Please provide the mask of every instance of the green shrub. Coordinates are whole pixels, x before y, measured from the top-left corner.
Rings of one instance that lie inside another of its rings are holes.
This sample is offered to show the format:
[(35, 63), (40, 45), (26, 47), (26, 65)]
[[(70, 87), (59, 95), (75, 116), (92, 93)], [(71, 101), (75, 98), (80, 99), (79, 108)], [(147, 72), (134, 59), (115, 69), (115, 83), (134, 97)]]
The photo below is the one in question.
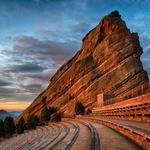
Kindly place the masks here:
[(3, 120), (0, 119), (0, 137), (4, 136), (5, 135), (4, 124)]
[(51, 121), (52, 121), (56, 122), (61, 121), (62, 115), (62, 113), (58, 111), (56, 112), (55, 113), (51, 115)]
[(15, 133), (15, 126), (14, 119), (11, 117), (6, 117), (4, 121), (4, 129), (6, 134), (8, 134), (13, 135), (11, 134)]
[(27, 129), (35, 129), (37, 124), (36, 116), (32, 115), (30, 116), (29, 117), (27, 123), (26, 127), (27, 125)]
[(90, 115), (88, 114), (92, 113), (92, 111), (89, 107), (86, 111), (86, 115)]
[(38, 125), (40, 122), (40, 120), (38, 116), (34, 116), (34, 118), (36, 126), (38, 126)]
[(25, 128), (25, 121), (23, 117), (21, 117), (18, 122), (16, 126), (16, 130), (18, 134), (20, 134), (24, 132)]
[(42, 122), (46, 122), (47, 123), (50, 119), (50, 112), (48, 108), (46, 106), (41, 112), (41, 120)]
[(49, 107), (49, 111), (50, 115), (51, 115), (58, 111), (58, 108), (56, 107)]
[(85, 111), (85, 108), (81, 102), (76, 102), (75, 107), (75, 111), (76, 115), (83, 115)]
[(24, 126), (24, 130), (27, 130), (28, 128), (28, 122), (25, 122)]

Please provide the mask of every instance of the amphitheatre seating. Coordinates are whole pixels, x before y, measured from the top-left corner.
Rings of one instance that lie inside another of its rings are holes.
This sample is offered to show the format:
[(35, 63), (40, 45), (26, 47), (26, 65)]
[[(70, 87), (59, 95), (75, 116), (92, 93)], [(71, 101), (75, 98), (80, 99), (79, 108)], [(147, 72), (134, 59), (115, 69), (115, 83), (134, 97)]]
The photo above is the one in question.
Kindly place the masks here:
[(127, 120), (133, 120), (137, 121), (150, 122), (150, 93), (137, 97), (133, 98), (123, 101), (108, 105), (100, 107), (97, 107), (93, 109), (93, 113), (92, 115), (101, 117), (102, 118), (114, 119)]
[(33, 145), (28, 147), (34, 150), (43, 149), (44, 148), (52, 142), (60, 135), (61, 131), (61, 126), (54, 124), (49, 126), (51, 126), (51, 131), (48, 133), (47, 133), (41, 138), (35, 141), (37, 142), (33, 144), (35, 145)]
[[(84, 148), (82, 149), (86, 148), (81, 146), (85, 145), (83, 144), (84, 142), (82, 142), (82, 145), (80, 142), (80, 145), (78, 141), (82, 140), (82, 135), (83, 136), (86, 137), (86, 134), (83, 134), (83, 127), (85, 131), (86, 130), (89, 135), (90, 132), (91, 143), (88, 143), (87, 146), (88, 146), (88, 144), (90, 145), (89, 149), (98, 150), (99, 150), (99, 137), (97, 131), (94, 126), (93, 126), (89, 123), (88, 123), (83, 120), (81, 121), (82, 120), (70, 119), (66, 119), (67, 124), (68, 123), (75, 124), (77, 128), (76, 132), (74, 132), (74, 136), (73, 134), (72, 139), (71, 137), (69, 142), (68, 140), (68, 144), (66, 144), (64, 148), (62, 148), (66, 150), (71, 148), (71, 146), (73, 146), (73, 150), (76, 146), (77, 144), (80, 148), (80, 149)], [(75, 148), (78, 149), (78, 148), (79, 147)], [(83, 140), (84, 141), (84, 138)]]
[(143, 130), (139, 128), (134, 127), (134, 123), (133, 121), (133, 126), (130, 126), (126, 124), (122, 123), (118, 123), (117, 121), (105, 119), (101, 119), (98, 117), (85, 116), (83, 117), (78, 117), (79, 119), (83, 119), (98, 123), (109, 127), (124, 135), (140, 146), (144, 149), (149, 150), (150, 148), (150, 135), (148, 131), (146, 132)]
[[(84, 148), (84, 146), (88, 145), (87, 147), (94, 150), (98, 150), (100, 148), (99, 135), (100, 134), (92, 123), (92, 122), (109, 127), (124, 135), (130, 139), (138, 145), (144, 149), (149, 150), (150, 148), (150, 93), (141, 96), (129, 99), (124, 101), (120, 101), (115, 103), (99, 107), (95, 107), (90, 115), (86, 116), (79, 116), (75, 119), (65, 119), (59, 123), (51, 123), (47, 126), (41, 126), (34, 130), (28, 130), (24, 133), (19, 135), (14, 135), (11, 139), (6, 139), (0, 143), (0, 150), (11, 150), (9, 149), (16, 150), (28, 150), (26, 149), (39, 150), (60, 149), (67, 150), (72, 148), (75, 149), (80, 149)], [(84, 134), (88, 134), (91, 142), (86, 143), (84, 139), (81, 143)]]
[(61, 132), (51, 141), (49, 141), (51, 142), (44, 146), (46, 147), (44, 149), (46, 150), (55, 148), (55, 147), (58, 143), (64, 139), (69, 132), (70, 129), (66, 126), (62, 124), (60, 124), (61, 128)]
[(83, 121), (85, 120), (75, 120), (77, 121), (88, 127), (91, 133), (91, 145), (90, 149), (99, 150), (100, 149), (100, 145), (98, 133), (96, 129), (91, 123), (85, 122)]
[[(87, 117), (85, 116), (82, 120), (78, 119), (63, 119), (63, 121), (59, 123), (51, 123), (47, 126), (41, 126), (36, 128), (38, 129), (34, 130), (29, 130), (24, 133), (19, 135), (15, 135), (15, 136), (9, 139), (3, 140), (5, 141), (0, 142), (0, 149), (5, 150), (15, 149), (16, 150), (25, 150), (29, 149), (36, 150), (60, 149), (66, 150), (71, 149), (85, 149), (85, 146), (87, 146), (87, 149), (98, 150), (100, 149), (99, 132), (97, 132), (97, 128), (93, 125), (92, 126), (92, 122), (97, 122), (115, 129), (124, 134), (128, 135), (128, 131), (131, 131), (130, 136), (136, 137), (138, 134), (140, 141), (143, 137), (144, 134), (146, 143), (149, 139), (149, 134), (144, 133), (148, 131), (142, 129), (140, 130), (138, 125), (136, 126), (131, 126), (131, 124), (126, 124), (117, 120), (111, 120), (103, 119), (103, 120), (98, 117), (89, 116)], [(86, 119), (90, 120), (90, 122), (89, 123)], [(139, 141), (137, 141), (137, 142), (140, 146)], [(149, 144), (144, 143), (146, 146)], [(88, 138), (88, 140), (85, 139)]]
[(83, 117), (79, 116), (78, 118), (82, 119), (83, 120), (84, 119), (101, 124), (111, 128), (124, 135), (136, 143), (143, 148), (147, 150), (149, 150), (150, 148), (150, 92), (146, 94), (142, 95), (132, 98), (124, 100), (121, 101), (120, 99), (115, 102), (115, 98), (113, 98), (113, 103), (108, 103), (107, 105), (103, 105), (95, 107), (92, 111), (92, 114)]
[(63, 121), (61, 124), (69, 129), (67, 133), (65, 134), (64, 135), (62, 138), (57, 139), (56, 143), (53, 147), (53, 148), (58, 149), (68, 149), (72, 146), (74, 142), (77, 138), (80, 131), (80, 130), (79, 126), (75, 123), (67, 121)]
[(25, 149), (26, 149), (34, 143), (37, 139), (42, 137), (44, 135), (42, 134), (47, 132), (47, 128), (45, 127), (39, 127), (41, 128), (40, 132), (36, 132), (36, 130), (34, 130), (31, 136), (29, 135), (27, 135), (25, 140), (23, 144), (19, 145), (18, 149), (22, 149), (20, 150)]
[(22, 136), (21, 138), (19, 135), (16, 137), (11, 138), (3, 142), (0, 147), (2, 146), (4, 150), (5, 149), (16, 148), (20, 146), (22, 146), (28, 142), (26, 141), (28, 141), (35, 138), (38, 134), (37, 131), (38, 133), (40, 129), (36, 130), (38, 131), (32, 130), (34, 131), (28, 131), (24, 134), (20, 136)]
[(51, 128), (46, 127), (48, 128), (46, 133), (42, 136), (40, 138), (40, 136), (36, 139), (35, 143), (34, 141), (30, 146), (29, 144), (30, 149), (34, 149), (32, 150), (36, 149), (45, 143), (46, 140), (49, 139), (50, 135), (51, 137), (53, 133), (52, 132), (54, 127), (52, 125)]
[(51, 123), (47, 126), (37, 127), (37, 129), (35, 130), (29, 130), (22, 134), (18, 135), (13, 135), (15, 136), (9, 139), (5, 139), (4, 141), (0, 142), (0, 149), (5, 150), (15, 149), (16, 150), (25, 150), (30, 149), (34, 150), (47, 149), (52, 149), (56, 148), (57, 149), (60, 145), (64, 148), (62, 149), (69, 149), (73, 144), (76, 140), (78, 136), (80, 131), (80, 127), (79, 126), (76, 122), (68, 121), (63, 121), (65, 122), (57, 123)]
[(45, 133), (48, 133), (51, 128), (49, 127), (42, 127), (42, 132), (38, 133), (37, 133), (36, 137), (35, 137), (32, 139), (27, 141), (27, 143), (26, 143), (18, 149), (21, 149), (22, 150), (31, 148), (35, 146), (36, 146), (38, 140), (41, 139), (42, 139), (43, 136), (47, 134)]
[(54, 132), (58, 132), (59, 130), (58, 126), (54, 125), (50, 126), (45, 126), (39, 127), (35, 130), (30, 130), (25, 132), (25, 133), (18, 135), (15, 136), (9, 139), (6, 139), (0, 143), (0, 149), (7, 150), (13, 149), (18, 150), (23, 150), (30, 149), (36, 147), (36, 145), (37, 145), (41, 146), (40, 145), (39, 143), (46, 139), (47, 138), (48, 138), (52, 137), (52, 133), (54, 135), (53, 131)]
[(41, 127), (40, 126), (37, 130), (37, 133), (35, 129), (33, 132), (31, 130), (30, 133), (31, 134), (25, 133), (26, 134), (23, 138), (23, 139), (18, 140), (20, 141), (17, 140), (16, 145), (14, 143), (13, 146), (17, 149), (18, 149), (22, 147), (23, 148), (30, 140), (30, 143), (33, 139), (34, 141), (37, 136), (38, 138), (38, 135), (41, 135), (44, 129)]

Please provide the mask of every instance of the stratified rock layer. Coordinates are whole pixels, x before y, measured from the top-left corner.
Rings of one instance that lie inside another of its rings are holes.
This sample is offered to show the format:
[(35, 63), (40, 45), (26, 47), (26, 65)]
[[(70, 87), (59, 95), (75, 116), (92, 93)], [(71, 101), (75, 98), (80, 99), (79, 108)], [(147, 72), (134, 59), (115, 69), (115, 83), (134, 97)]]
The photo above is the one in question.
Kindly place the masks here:
[[(97, 94), (100, 94), (102, 91), (105, 92), (111, 91), (112, 94), (116, 96), (126, 92), (134, 88), (139, 85), (144, 83), (148, 81), (147, 71), (144, 71), (143, 66), (140, 60), (140, 56), (142, 53), (142, 49), (139, 42), (139, 38), (137, 33), (131, 33), (117, 11), (115, 11), (104, 17), (101, 22), (84, 37), (83, 42), (81, 49), (77, 54), (61, 67), (51, 79), (48, 88), (38, 96), (28, 108), (23, 112), (23, 116), (26, 117), (30, 114), (39, 114), (44, 105), (51, 106), (55, 106), (60, 108), (64, 113), (69, 114), (74, 114), (74, 106), (76, 101), (80, 101), (87, 107), (91, 107), (96, 105)], [(46, 99), (44, 103), (42, 99)]]

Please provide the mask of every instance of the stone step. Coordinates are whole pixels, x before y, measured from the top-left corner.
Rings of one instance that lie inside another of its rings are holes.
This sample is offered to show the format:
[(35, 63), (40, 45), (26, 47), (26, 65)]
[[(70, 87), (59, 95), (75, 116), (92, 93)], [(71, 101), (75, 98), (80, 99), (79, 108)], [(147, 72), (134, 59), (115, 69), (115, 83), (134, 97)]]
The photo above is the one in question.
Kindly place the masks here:
[(72, 122), (78, 125), (80, 129), (80, 131), (77, 138), (71, 148), (71, 150), (85, 150), (90, 149), (91, 145), (91, 131), (89, 125), (82, 122), (77, 121), (79, 120), (70, 119), (67, 121)]
[(46, 144), (48, 145), (44, 147), (44, 150), (55, 149), (56, 146), (62, 141), (64, 141), (62, 140), (66, 137), (70, 130), (71, 129), (62, 123), (59, 123), (59, 124), (61, 127), (61, 131), (59, 135), (51, 142), (48, 144)]
[(100, 143), (98, 133), (96, 129), (91, 123), (87, 122), (86, 122), (83, 120), (76, 120), (79, 122), (83, 124), (88, 127), (91, 133), (91, 144), (90, 149), (95, 150), (99, 150), (100, 148)]
[(129, 140), (128, 139), (112, 129), (108, 127), (101, 124), (96, 123), (92, 121), (87, 121), (86, 119), (86, 122), (90, 122), (96, 129), (98, 133), (100, 141), (100, 150), (142, 150), (142, 149), (131, 141)]
[(55, 148), (56, 149), (69, 150), (72, 146), (77, 138), (80, 131), (80, 129), (78, 125), (76, 123), (68, 121), (63, 121), (63, 125), (64, 124), (71, 129), (69, 129), (69, 132), (65, 138), (60, 143), (59, 142)]
[[(19, 148), (19, 150), (24, 150), (28, 149), (32, 147), (36, 144), (39, 139), (40, 139), (48, 132), (49, 128), (45, 126), (43, 126), (42, 129), (42, 133), (37, 133), (35, 137), (31, 138), (28, 139), (28, 137), (27, 139), (29, 140), (27, 140), (26, 144)], [(36, 131), (36, 130), (35, 129), (35, 131)]]
[(35, 150), (39, 150), (44, 148), (49, 144), (51, 143), (60, 135), (61, 131), (61, 126), (60, 126), (56, 124), (52, 124), (56, 127), (52, 128), (52, 131), (51, 132), (46, 134), (44, 138), (43, 136), (42, 140), (41, 138), (39, 142), (38, 140), (38, 144), (31, 149)]

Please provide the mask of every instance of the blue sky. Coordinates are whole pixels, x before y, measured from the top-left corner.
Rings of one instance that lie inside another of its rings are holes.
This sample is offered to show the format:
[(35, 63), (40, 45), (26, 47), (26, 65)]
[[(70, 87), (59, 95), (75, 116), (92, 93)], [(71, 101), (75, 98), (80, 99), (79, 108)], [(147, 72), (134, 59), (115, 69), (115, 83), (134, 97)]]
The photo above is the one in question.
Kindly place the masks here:
[(150, 53), (150, 5), (149, 0), (97, 0), (0, 0), (0, 30), (1, 28), (0, 37), (0, 102), (1, 108), (7, 104), (12, 105), (16, 104), (18, 107), (22, 104), (26, 104), (26, 106), (47, 86), (50, 78), (60, 66), (80, 49), (82, 39), (86, 33), (98, 24), (102, 17), (114, 10), (118, 10), (122, 16), (123, 20), (125, 20), (127, 25), (131, 30), (133, 32), (138, 32), (144, 53), (142, 56), (142, 61), (150, 76), (150, 67), (149, 63)]

